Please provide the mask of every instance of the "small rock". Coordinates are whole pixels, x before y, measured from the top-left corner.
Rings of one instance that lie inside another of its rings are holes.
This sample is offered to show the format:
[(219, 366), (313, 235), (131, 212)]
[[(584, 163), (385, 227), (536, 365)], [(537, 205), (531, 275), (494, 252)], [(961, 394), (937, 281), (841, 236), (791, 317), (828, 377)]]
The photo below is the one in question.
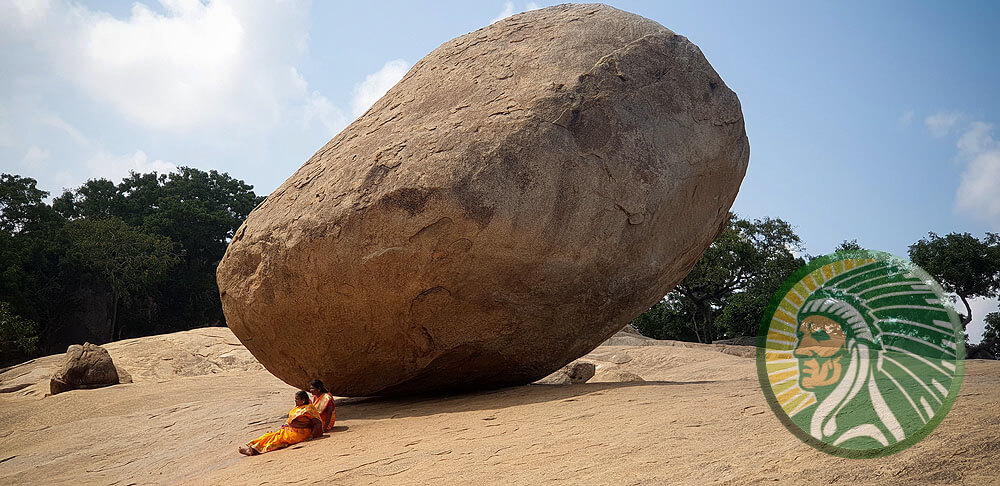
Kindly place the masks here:
[[(82, 345), (70, 345), (66, 354), (66, 361), (60, 370), (53, 375), (50, 381), (50, 391), (52, 395), (75, 389), (85, 389), (120, 384), (120, 377), (109, 353), (103, 347), (89, 343)], [(129, 375), (127, 380), (132, 381)]]
[(574, 384), (585, 383), (595, 375), (596, 371), (596, 366), (592, 363), (580, 361), (576, 361), (567, 365), (537, 382), (539, 384)]
[(622, 352), (595, 351), (587, 355), (587, 359), (591, 359), (616, 364), (624, 364), (630, 362), (633, 358), (626, 353)]
[(127, 371), (120, 367), (116, 367), (117, 372), (119, 377), (119, 384), (133, 383), (132, 376)]
[(614, 369), (597, 374), (595, 381), (606, 382), (617, 382), (621, 383), (630, 382), (644, 382), (645, 380), (639, 375), (635, 373), (618, 369)]

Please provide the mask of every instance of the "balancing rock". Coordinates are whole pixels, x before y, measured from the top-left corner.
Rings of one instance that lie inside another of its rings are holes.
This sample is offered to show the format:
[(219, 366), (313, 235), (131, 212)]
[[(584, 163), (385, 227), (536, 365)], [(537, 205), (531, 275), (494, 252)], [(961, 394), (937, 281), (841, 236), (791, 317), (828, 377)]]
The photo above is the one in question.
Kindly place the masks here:
[(739, 101), (692, 42), (650, 20), (603, 5), (562, 5), (516, 15), (443, 44), (413, 66), (403, 79), (359, 118), (331, 140), (252, 212), (233, 238), (216, 274), (228, 325), (246, 347), (272, 374), (298, 388), (319, 377), (335, 395), (408, 394), (532, 383), (588, 352), (659, 300), (685, 276), (726, 223), (748, 163), (749, 148)]

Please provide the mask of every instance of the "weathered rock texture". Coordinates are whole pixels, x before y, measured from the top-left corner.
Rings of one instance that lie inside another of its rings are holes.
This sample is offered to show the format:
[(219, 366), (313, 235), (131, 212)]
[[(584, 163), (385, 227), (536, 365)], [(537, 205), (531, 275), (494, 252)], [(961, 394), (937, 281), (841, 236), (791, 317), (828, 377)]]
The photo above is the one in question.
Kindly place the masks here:
[(629, 383), (636, 382), (644, 382), (645, 380), (639, 375), (632, 372), (615, 369), (608, 370), (601, 370), (595, 374), (594, 381), (599, 382)]
[(443, 44), (423, 59), (366, 113), (330, 141), (252, 213), (234, 237), (217, 273), (228, 325), (267, 370), (296, 387), (320, 377), (336, 395), (396, 394), (529, 383), (549, 374), (597, 346), (667, 293), (690, 269), (723, 226), (746, 169), (749, 149), (739, 102), (694, 44), (655, 22), (602, 5), (565, 5), (519, 14)]
[[(50, 381), (50, 391), (52, 395), (75, 389), (86, 389), (120, 384), (119, 374), (108, 351), (100, 346), (89, 343), (82, 345), (72, 345), (68, 348), (63, 366), (53, 375)], [(131, 382), (130, 376), (127, 382)]]
[(561, 368), (555, 372), (537, 381), (538, 384), (551, 384), (555, 385), (566, 384), (577, 384), (584, 383), (593, 378), (596, 372), (596, 367), (593, 363), (581, 361), (574, 361)]

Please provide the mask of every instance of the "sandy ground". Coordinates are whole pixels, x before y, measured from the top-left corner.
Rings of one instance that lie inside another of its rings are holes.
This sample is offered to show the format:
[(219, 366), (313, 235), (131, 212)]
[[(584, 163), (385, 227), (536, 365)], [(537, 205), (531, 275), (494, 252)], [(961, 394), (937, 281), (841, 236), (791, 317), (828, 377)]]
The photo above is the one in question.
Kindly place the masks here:
[[(0, 484), (80, 483), (85, 484), (425, 484), (785, 484), (1000, 484), (1000, 362), (969, 361), (960, 397), (946, 420), (927, 439), (896, 455), (875, 460), (849, 460), (826, 455), (798, 442), (771, 413), (757, 384), (753, 359), (719, 352), (721, 348), (666, 346), (601, 346), (585, 358), (599, 365), (593, 382), (575, 385), (529, 385), (482, 393), (422, 399), (338, 399), (336, 431), (322, 438), (262, 456), (241, 457), (235, 449), (251, 438), (280, 426), (292, 405), (293, 389), (271, 376), (255, 362), (226, 328), (212, 328), (114, 343), (107, 346), (117, 363), (131, 373), (136, 383), (45, 397), (47, 376), (62, 357), (43, 358), (0, 372), (0, 435)], [(636, 374), (646, 381), (614, 382)]]

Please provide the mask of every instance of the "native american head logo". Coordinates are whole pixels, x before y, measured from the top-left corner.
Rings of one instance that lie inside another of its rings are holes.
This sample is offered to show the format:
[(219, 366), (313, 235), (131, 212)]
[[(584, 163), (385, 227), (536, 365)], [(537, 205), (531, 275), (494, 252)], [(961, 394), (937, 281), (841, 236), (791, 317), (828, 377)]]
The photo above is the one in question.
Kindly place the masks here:
[(811, 446), (842, 457), (877, 457), (895, 453), (922, 439), (946, 416), (958, 393), (964, 369), (964, 337), (959, 318), (938, 284), (918, 266), (888, 254), (875, 252), (849, 252), (815, 259), (788, 279), (772, 301), (760, 328), (757, 357), (758, 377), (772, 409), (789, 430)]

